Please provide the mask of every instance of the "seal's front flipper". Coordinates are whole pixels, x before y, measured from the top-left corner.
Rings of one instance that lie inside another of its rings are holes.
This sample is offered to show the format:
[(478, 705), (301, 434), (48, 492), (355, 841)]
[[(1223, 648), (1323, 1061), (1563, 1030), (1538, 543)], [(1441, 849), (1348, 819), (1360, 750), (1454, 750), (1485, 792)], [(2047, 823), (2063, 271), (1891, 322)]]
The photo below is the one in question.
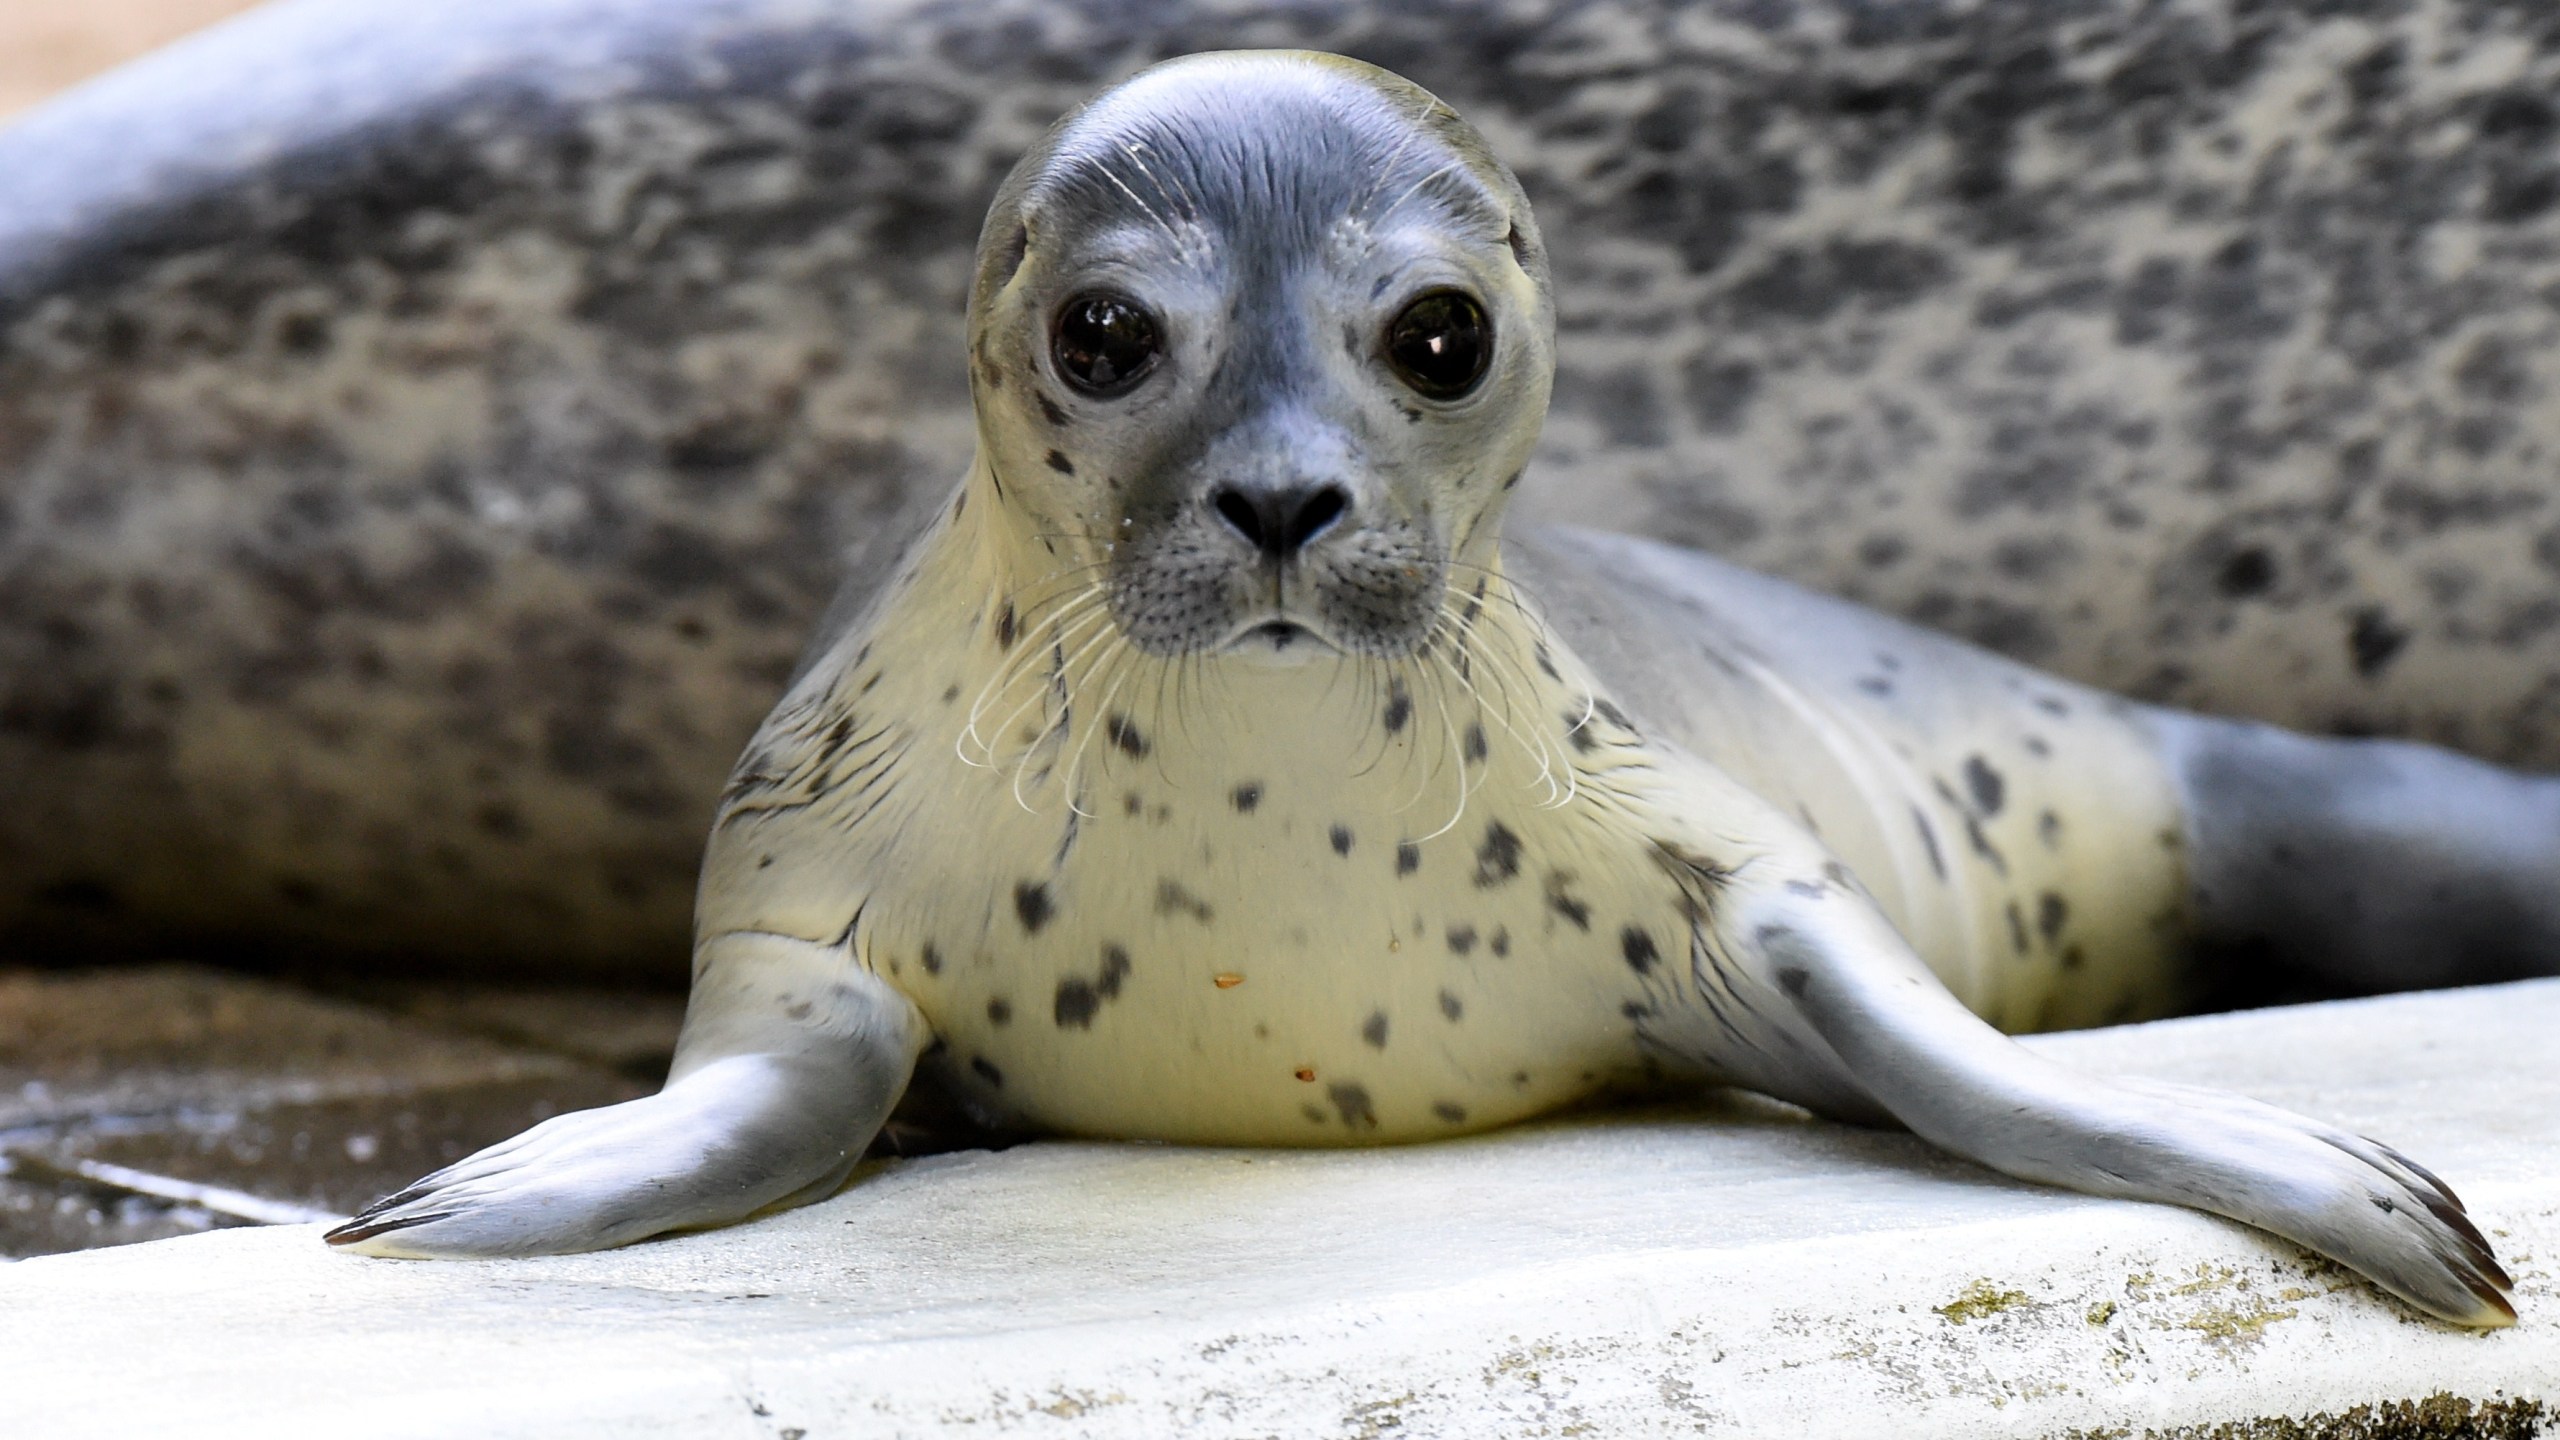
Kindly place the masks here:
[(2273, 1232), (2347, 1265), (2423, 1310), (2459, 1324), (2488, 1327), (2514, 1323), (2509, 1279), (2449, 1188), (2393, 1150), (2310, 1119), (2228, 1093), (2087, 1075), (2026, 1050), (1965, 1009), (1924, 966), (1870, 904), (1841, 887), (1771, 885), (1747, 875), (1708, 923), (1730, 974), (1793, 1015), (1837, 1060), (1842, 1072), (1909, 1128), (1935, 1145), (2011, 1175), (2090, 1193), (2171, 1203), (2215, 1213)]
[(656, 1096), (556, 1117), (388, 1196), (327, 1236), (330, 1244), (370, 1255), (412, 1258), (465, 1258), (567, 1253), (612, 1247), (668, 1231), (721, 1225), (768, 1209), (820, 1199), (841, 1184), (901, 1095), (929, 1032), (915, 1006), (838, 948), (762, 933), (731, 933), (703, 943), (693, 994), (669, 1081)]

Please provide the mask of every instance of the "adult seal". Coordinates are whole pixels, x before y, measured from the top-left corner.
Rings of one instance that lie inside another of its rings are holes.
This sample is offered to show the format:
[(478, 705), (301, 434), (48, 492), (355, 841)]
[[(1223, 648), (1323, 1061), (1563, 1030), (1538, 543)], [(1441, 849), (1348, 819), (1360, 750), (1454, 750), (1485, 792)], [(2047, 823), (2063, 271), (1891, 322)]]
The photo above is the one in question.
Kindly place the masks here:
[[(1582, 532), (1504, 535), (1501, 516), (1537, 437), (1554, 367), (1546, 255), (1519, 185), (1454, 112), (1396, 76), (1335, 57), (1286, 52), (1198, 56), (1150, 69), (1060, 122), (1004, 184), (981, 236), (969, 327), (980, 450), (956, 497), (865, 609), (831, 622), (732, 776), (701, 875), (692, 1002), (670, 1080), (657, 1096), (555, 1119), (394, 1194), (329, 1237), (378, 1256), (497, 1256), (594, 1249), (818, 1198), (840, 1185), (921, 1064), (990, 1118), (1056, 1132), (1224, 1144), (1352, 1144), (1466, 1134), (1627, 1086), (1740, 1084), (1845, 1120), (1893, 1123), (2013, 1177), (2208, 1210), (2287, 1236), (2457, 1324), (2509, 1324), (2508, 1279), (2449, 1189), (2388, 1147), (2237, 1096), (2080, 1074), (2019, 1048), (1999, 1030), (2124, 1018), (2168, 1005), (2191, 945), (2267, 933), (2379, 967), (2411, 929), (2560, 929), (2549, 886), (2554, 787), (2418, 747), (2324, 742), (2132, 706), (1871, 614), (1660, 545)], [(2319, 853), (2317, 876), (2269, 857)]]

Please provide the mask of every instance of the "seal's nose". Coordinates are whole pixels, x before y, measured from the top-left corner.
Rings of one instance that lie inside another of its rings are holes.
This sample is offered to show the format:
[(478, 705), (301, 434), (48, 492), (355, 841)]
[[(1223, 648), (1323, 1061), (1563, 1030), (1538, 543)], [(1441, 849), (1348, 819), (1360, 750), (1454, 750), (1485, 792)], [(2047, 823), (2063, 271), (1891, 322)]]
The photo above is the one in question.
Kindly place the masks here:
[(1213, 510), (1231, 530), (1272, 560), (1282, 560), (1293, 555), (1338, 522), (1350, 509), (1350, 495), (1343, 486), (1330, 482), (1248, 487), (1231, 483), (1222, 485), (1210, 497)]

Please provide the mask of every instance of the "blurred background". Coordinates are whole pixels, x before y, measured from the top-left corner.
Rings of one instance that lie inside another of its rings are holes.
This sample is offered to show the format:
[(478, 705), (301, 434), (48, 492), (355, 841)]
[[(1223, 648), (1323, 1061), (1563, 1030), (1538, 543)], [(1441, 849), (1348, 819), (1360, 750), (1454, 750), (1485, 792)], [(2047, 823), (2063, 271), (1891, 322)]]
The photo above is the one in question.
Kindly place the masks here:
[(257, 0), (12, 0), (0, 9), (0, 121), (57, 91), (197, 29), (250, 8)]

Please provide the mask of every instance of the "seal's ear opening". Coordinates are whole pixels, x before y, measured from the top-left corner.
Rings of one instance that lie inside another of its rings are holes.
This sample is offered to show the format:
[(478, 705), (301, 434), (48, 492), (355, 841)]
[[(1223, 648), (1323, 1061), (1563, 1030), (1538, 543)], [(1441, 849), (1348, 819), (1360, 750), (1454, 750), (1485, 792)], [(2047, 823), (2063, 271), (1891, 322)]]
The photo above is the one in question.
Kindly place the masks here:
[(1010, 283), (1027, 254), (1029, 239), (1027, 222), (1017, 222), (998, 247), (989, 254), (982, 278), (984, 289), (990, 292), (1001, 289)]

